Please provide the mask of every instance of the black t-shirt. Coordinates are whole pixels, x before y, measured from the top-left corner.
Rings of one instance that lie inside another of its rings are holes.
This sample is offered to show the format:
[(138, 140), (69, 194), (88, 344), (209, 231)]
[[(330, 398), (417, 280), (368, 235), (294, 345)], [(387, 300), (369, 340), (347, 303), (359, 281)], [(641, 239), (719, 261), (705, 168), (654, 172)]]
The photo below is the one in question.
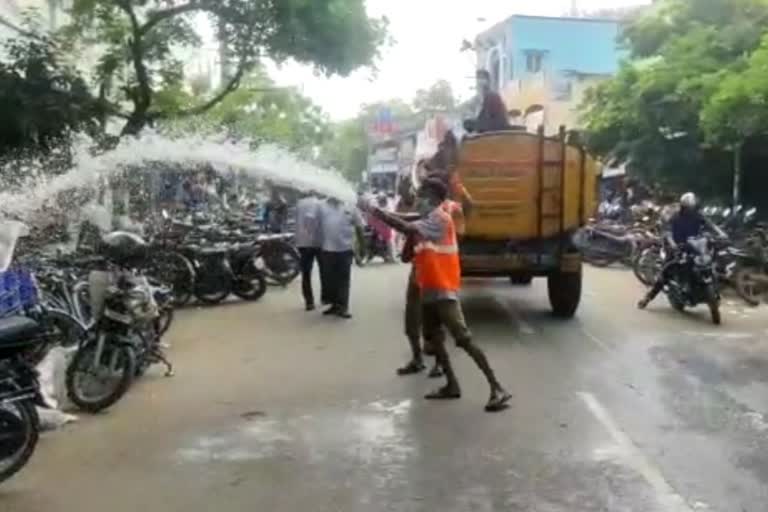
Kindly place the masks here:
[(679, 245), (685, 244), (689, 238), (699, 236), (708, 223), (701, 214), (695, 211), (681, 211), (674, 215), (670, 222), (671, 231), (674, 242)]

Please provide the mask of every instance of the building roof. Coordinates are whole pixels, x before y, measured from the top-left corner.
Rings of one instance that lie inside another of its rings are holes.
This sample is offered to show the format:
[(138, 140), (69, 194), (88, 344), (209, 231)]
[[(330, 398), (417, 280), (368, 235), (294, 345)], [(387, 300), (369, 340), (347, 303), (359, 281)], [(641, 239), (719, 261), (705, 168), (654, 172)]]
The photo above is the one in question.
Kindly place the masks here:
[(559, 22), (565, 21), (570, 22), (594, 22), (618, 24), (618, 20), (610, 18), (592, 17), (549, 16), (529, 15), (518, 14), (514, 14), (493, 25), (479, 34), (475, 39), (478, 40), (487, 35), (500, 29), (515, 19), (524, 19), (539, 20)]

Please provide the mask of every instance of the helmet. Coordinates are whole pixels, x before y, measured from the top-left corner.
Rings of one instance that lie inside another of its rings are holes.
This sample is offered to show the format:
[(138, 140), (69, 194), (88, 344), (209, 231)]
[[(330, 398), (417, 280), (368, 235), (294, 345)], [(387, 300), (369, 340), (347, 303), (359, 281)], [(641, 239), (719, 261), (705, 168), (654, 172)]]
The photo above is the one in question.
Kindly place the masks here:
[(696, 195), (691, 192), (687, 192), (681, 196), (680, 200), (680, 204), (683, 208), (692, 210), (697, 208), (698, 204), (698, 199)]

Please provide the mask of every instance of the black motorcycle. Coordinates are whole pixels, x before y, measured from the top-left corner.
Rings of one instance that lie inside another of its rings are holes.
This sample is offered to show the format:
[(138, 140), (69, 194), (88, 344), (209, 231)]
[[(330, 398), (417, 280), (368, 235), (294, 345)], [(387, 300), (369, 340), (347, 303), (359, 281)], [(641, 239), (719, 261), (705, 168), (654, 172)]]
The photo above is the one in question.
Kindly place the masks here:
[(136, 376), (140, 375), (152, 364), (158, 362), (165, 364), (168, 376), (172, 374), (172, 367), (163, 354), (156, 331), (160, 313), (154, 298), (154, 292), (147, 278), (131, 270), (146, 258), (147, 244), (139, 237), (130, 233), (116, 232), (106, 236), (101, 250), (104, 257), (104, 270), (92, 270), (89, 275), (88, 294), (91, 304), (90, 309), (94, 321), (79, 345), (66, 374), (66, 387), (70, 400), (81, 409), (90, 412), (97, 412), (106, 409), (115, 403), (127, 392)]
[(721, 323), (719, 286), (715, 266), (713, 243), (706, 237), (696, 237), (689, 239), (685, 245), (681, 248), (672, 262), (668, 263), (672, 275), (666, 284), (664, 290), (670, 303), (675, 310), (682, 311), (688, 307), (694, 307), (700, 304), (706, 304), (709, 308), (713, 324), (717, 325)]
[(0, 319), (0, 483), (18, 472), (28, 461), (34, 452), (38, 441), (40, 424), (35, 406), (46, 406), (39, 387), (38, 374), (34, 366), (39, 361), (35, 354), (40, 352), (40, 347), (48, 344), (48, 338), (42, 325), (31, 318), (23, 316), (13, 316)]

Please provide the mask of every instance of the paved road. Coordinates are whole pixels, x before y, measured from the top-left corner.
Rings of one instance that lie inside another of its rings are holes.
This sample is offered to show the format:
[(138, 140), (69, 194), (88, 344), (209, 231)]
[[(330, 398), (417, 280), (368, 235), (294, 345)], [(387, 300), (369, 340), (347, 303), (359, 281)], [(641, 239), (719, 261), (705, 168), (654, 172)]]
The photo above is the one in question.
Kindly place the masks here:
[(424, 377), (396, 378), (393, 371), (408, 355), (401, 332), (402, 288), (406, 275), (403, 267), (372, 267), (355, 273), (353, 321), (333, 320), (300, 310), (297, 289), (273, 290), (259, 304), (239, 304), (181, 312), (171, 335), (178, 375), (171, 379), (148, 375), (115, 409), (45, 436), (32, 462), (21, 475), (0, 487), (0, 510), (11, 512), (155, 512), (251, 511), (290, 512), (384, 511), (687, 512), (692, 511), (763, 512), (768, 505), (768, 312), (726, 305), (724, 327), (711, 327), (705, 311), (683, 316), (672, 311), (662, 297), (645, 313), (633, 309), (641, 290), (626, 271), (588, 269), (583, 307), (575, 321), (560, 322), (550, 318), (543, 285), (515, 289), (504, 283), (469, 282), (463, 300), (472, 329), (515, 398), (511, 409), (496, 416), (481, 412), (487, 393), (481, 376), (464, 354), (454, 353), (466, 396), (456, 403), (426, 403), (420, 397), (435, 384)]

